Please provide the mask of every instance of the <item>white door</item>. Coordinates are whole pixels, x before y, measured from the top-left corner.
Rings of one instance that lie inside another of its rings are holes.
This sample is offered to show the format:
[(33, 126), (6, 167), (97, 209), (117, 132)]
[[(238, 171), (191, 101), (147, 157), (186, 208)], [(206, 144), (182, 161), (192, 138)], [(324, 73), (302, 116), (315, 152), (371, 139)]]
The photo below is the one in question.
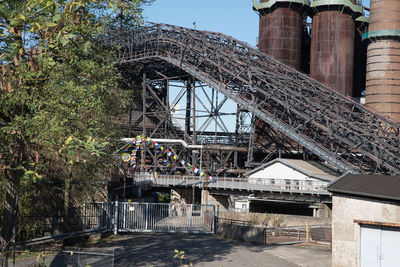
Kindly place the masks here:
[(380, 228), (375, 226), (366, 225), (361, 227), (361, 250), (360, 255), (361, 263), (361, 267), (380, 267)]
[(382, 227), (381, 232), (381, 267), (398, 267), (400, 264), (399, 258), (400, 254), (400, 229), (391, 227)]
[(361, 240), (360, 263), (361, 267), (395, 267), (399, 266), (400, 244), (400, 228), (368, 225), (361, 225)]

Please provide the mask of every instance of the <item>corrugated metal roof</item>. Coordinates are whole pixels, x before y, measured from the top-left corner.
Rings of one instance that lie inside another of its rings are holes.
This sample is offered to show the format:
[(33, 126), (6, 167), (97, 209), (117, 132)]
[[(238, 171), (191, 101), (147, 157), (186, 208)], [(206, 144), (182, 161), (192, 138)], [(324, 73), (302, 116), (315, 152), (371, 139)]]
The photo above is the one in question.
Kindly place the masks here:
[(319, 162), (315, 161), (307, 161), (296, 159), (285, 159), (279, 158), (274, 160), (252, 170), (246, 173), (245, 176), (249, 176), (250, 175), (266, 168), (278, 162), (283, 164), (296, 170), (310, 177), (330, 181), (337, 178), (341, 174)]
[(327, 189), (332, 192), (363, 196), (383, 199), (394, 200), (400, 200), (400, 176), (369, 175), (363, 175), (347, 174), (333, 182), (329, 185)]

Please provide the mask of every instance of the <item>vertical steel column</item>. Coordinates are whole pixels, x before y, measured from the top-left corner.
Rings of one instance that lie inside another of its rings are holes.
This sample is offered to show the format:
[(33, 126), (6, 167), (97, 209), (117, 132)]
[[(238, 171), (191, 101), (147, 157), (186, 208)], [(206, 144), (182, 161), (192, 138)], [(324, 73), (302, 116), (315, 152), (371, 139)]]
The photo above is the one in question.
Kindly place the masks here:
[(169, 137), (170, 135), (168, 129), (169, 127), (173, 128), (172, 124), (170, 107), (169, 98), (169, 82), (168, 78), (165, 82), (164, 88), (165, 92), (165, 105), (167, 109), (166, 112), (166, 121), (164, 127), (164, 133), (166, 137)]
[(256, 122), (256, 118), (253, 114), (252, 116), (251, 125), (249, 141), (249, 147), (247, 157), (246, 167), (248, 167), (251, 162), (253, 162), (254, 158), (253, 155), (253, 151), (255, 139)]
[[(241, 106), (237, 105), (236, 116), (235, 134), (235, 146), (238, 147), (239, 141), (239, 136), (240, 118), (240, 107)], [(238, 151), (235, 151), (234, 154), (234, 168), (237, 168), (238, 166)]]
[[(197, 144), (197, 138), (196, 119), (196, 88), (195, 79), (191, 77), (192, 89), (192, 129), (193, 127), (192, 136), (192, 144), (195, 145)], [(193, 165), (197, 166), (198, 158), (197, 153), (198, 151), (193, 150), (192, 153), (192, 165)], [(200, 168), (201, 170), (201, 165)]]
[(190, 136), (190, 126), (191, 108), (191, 98), (192, 84), (192, 80), (190, 79), (189, 78), (187, 82), (186, 99), (186, 106), (185, 125), (185, 131), (187, 135), (187, 136), (185, 135), (186, 142), (188, 142), (188, 136)]
[(216, 91), (216, 96), (214, 112), (213, 116), (215, 123), (215, 127), (214, 131), (215, 129), (214, 143), (217, 144), (217, 140), (218, 124), (218, 117), (219, 113), (218, 108), (218, 91)]
[[(143, 115), (143, 136), (146, 136), (146, 92), (147, 88), (146, 77), (146, 72), (144, 72), (143, 75), (142, 93)], [(141, 165), (140, 169), (143, 173), (144, 161), (144, 153), (142, 150)]]
[(196, 124), (196, 87), (194, 78), (191, 79), (192, 95), (192, 117), (193, 133), (192, 144), (195, 145), (197, 144)]

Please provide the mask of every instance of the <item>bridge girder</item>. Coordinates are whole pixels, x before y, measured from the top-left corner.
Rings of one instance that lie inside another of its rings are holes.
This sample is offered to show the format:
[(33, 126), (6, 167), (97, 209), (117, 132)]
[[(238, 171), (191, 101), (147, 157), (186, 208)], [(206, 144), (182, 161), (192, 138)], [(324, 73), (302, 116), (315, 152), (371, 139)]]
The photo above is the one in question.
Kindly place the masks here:
[(359, 104), (351, 99), (328, 88), (324, 85), (260, 52), (256, 49), (231, 37), (218, 33), (194, 30), (163, 24), (152, 24), (135, 30), (111, 34), (105, 41), (107, 45), (120, 47), (119, 63), (123, 65), (132, 64), (139, 64), (150, 73), (161, 73), (166, 76), (180, 75), (184, 73), (205, 84), (237, 103), (241, 108), (250, 112), (309, 151), (337, 168), (342, 172), (365, 173), (400, 174), (400, 144), (399, 133), (400, 125)]

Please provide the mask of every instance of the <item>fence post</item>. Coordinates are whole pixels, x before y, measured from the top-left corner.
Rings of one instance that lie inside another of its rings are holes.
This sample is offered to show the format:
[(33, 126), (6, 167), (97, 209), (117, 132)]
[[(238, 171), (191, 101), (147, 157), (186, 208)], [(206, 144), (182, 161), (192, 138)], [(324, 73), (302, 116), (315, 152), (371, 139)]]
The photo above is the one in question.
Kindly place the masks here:
[(192, 228), (192, 218), (193, 208), (193, 204), (191, 204), (190, 208), (191, 206), (190, 213), (190, 231), (194, 230)]
[(114, 234), (116, 235), (118, 232), (118, 211), (119, 213), (118, 206), (118, 200), (115, 201), (114, 212)]
[(171, 212), (171, 203), (169, 203), (168, 210), (168, 231), (170, 231), (170, 226)]
[(81, 228), (86, 229), (87, 228), (86, 223), (86, 203), (84, 203), (83, 208), (83, 214), (84, 212), (83, 219), (83, 227)]
[(101, 227), (104, 227), (106, 223), (105, 222), (105, 215), (104, 202), (102, 202), (101, 205)]
[(145, 208), (145, 230), (148, 230), (148, 203), (146, 203)]
[(264, 228), (263, 231), (263, 240), (262, 244), (265, 245), (267, 244), (267, 228)]
[(306, 240), (308, 243), (309, 239), (309, 223), (306, 223)]
[(297, 235), (297, 241), (300, 241), (300, 228), (298, 228)]
[(216, 229), (215, 225), (216, 227), (216, 222), (215, 209), (215, 205), (211, 206), (213, 207), (212, 220), (212, 233), (216, 234), (214, 233), (216, 233)]

